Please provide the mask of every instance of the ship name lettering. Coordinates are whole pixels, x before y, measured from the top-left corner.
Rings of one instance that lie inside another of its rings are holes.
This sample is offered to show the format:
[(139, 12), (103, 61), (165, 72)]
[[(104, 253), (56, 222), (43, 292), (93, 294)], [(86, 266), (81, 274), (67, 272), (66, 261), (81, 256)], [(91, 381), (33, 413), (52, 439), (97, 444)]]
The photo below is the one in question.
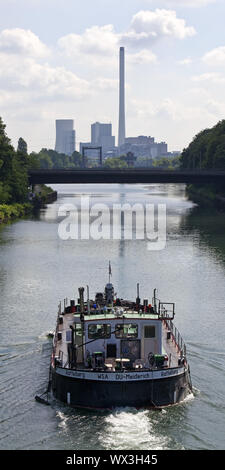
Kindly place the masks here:
[(106, 374), (98, 374), (98, 379), (108, 380), (108, 375)]
[(129, 380), (147, 379), (149, 378), (149, 374), (147, 373), (142, 373), (144, 374), (139, 375), (141, 374), (126, 374), (126, 379)]
[(178, 374), (178, 369), (174, 370), (170, 370), (161, 372), (161, 375), (162, 377), (170, 375), (174, 375)]
[(68, 376), (70, 376), (79, 378), (83, 378), (83, 379), (85, 378), (85, 374), (84, 373), (80, 373), (68, 370), (66, 372), (67, 377)]
[(116, 378), (115, 376), (116, 380), (122, 380), (126, 377), (125, 376), (124, 374), (116, 374)]

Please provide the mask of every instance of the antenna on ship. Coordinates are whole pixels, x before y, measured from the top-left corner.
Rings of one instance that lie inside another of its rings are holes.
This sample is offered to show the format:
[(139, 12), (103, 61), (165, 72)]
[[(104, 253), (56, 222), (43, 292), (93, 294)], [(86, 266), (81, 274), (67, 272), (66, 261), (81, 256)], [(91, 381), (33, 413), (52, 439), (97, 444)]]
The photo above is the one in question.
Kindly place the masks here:
[(112, 275), (111, 264), (109, 260), (109, 284), (110, 282), (110, 278)]
[(90, 306), (89, 291), (89, 287), (87, 284), (87, 303), (88, 315), (90, 315)]

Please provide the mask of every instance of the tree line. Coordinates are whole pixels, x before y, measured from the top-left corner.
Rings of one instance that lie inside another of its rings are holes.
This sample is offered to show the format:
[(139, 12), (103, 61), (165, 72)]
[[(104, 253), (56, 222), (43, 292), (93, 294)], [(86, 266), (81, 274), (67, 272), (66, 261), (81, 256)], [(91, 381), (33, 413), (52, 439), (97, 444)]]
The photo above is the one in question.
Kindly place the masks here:
[(0, 203), (4, 204), (23, 203), (28, 201), (28, 171), (33, 165), (33, 161), (32, 156), (29, 156), (27, 152), (27, 147), (25, 141), (21, 138), (19, 138), (17, 152), (13, 147), (10, 140), (7, 135), (5, 130), (6, 126), (0, 116)]
[(181, 168), (186, 169), (225, 169), (225, 120), (223, 120), (218, 122), (215, 126), (209, 129), (205, 129), (198, 133), (194, 138), (187, 148), (183, 150), (180, 160), (180, 164)]

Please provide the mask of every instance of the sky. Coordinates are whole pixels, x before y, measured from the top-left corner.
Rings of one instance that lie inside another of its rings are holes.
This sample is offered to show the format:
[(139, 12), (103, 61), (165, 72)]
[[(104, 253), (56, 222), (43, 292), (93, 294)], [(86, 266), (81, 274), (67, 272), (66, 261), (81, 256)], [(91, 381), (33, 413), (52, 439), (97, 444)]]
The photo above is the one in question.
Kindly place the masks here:
[(119, 46), (125, 46), (126, 76), (126, 137), (146, 135), (155, 137), (157, 142), (167, 141), (169, 151), (180, 150), (186, 147), (198, 132), (214, 125), (225, 116), (225, 35), (224, 30), (225, 0), (0, 0), (0, 115), (6, 125), (6, 130), (15, 148), (20, 136), (26, 140), (29, 152), (55, 147), (55, 119), (73, 119), (76, 132), (76, 146), (79, 151), (79, 142), (90, 141), (90, 129), (93, 122), (112, 122), (113, 135), (118, 139), (119, 87)]

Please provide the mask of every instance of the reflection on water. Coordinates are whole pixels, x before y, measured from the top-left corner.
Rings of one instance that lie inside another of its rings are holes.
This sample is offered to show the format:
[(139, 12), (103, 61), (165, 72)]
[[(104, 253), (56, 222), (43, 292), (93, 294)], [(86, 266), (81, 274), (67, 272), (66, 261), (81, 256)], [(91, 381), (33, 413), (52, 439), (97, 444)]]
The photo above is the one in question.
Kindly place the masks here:
[[(166, 185), (83, 185), (69, 186), (60, 186), (58, 201), (42, 210), (39, 218), (23, 220), (0, 228), (0, 448), (7, 449), (224, 449), (224, 421), (225, 415), (224, 396), (225, 348), (222, 333), (225, 327), (224, 307), (225, 303), (225, 272), (224, 268), (225, 252), (224, 230), (225, 226), (225, 215), (203, 211), (185, 198), (184, 186)], [(141, 298), (151, 298), (155, 286), (162, 300), (176, 303), (175, 322), (186, 342), (195, 396), (176, 406), (166, 408), (162, 411), (125, 409), (99, 413), (71, 409), (52, 399), (51, 407), (46, 407), (34, 401), (34, 396), (46, 389), (51, 351), (51, 342), (46, 336), (47, 332), (54, 329), (58, 302), (63, 298), (77, 296), (77, 286), (89, 284), (91, 297), (105, 286), (109, 258), (111, 260), (113, 281), (117, 294), (133, 299), (136, 294), (136, 282), (140, 283)], [(167, 204), (167, 240), (165, 250), (156, 252), (146, 250), (146, 240), (61, 240), (58, 236), (58, 210), (60, 205), (68, 202), (79, 206), (81, 195), (89, 195), (93, 204), (103, 202), (111, 207), (115, 203)]]
[(210, 247), (210, 249), (214, 255), (218, 255), (221, 261), (225, 262), (225, 213), (213, 212), (212, 208), (210, 209), (202, 208), (196, 205), (191, 211), (187, 217), (183, 216), (181, 220), (181, 231), (189, 236), (189, 234), (193, 236), (194, 231), (199, 237), (199, 242), (203, 250), (204, 246), (208, 251)]

